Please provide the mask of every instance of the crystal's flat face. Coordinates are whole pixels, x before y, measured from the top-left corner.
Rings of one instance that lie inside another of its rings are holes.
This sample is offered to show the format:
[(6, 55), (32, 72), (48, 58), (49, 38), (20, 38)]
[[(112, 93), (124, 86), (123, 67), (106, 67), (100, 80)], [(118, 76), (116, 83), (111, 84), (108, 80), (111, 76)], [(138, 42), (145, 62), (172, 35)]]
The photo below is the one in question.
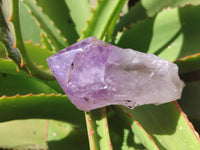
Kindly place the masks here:
[(47, 59), (50, 68), (54, 74), (57, 80), (73, 104), (81, 110), (88, 111), (109, 105), (120, 104), (132, 108), (138, 105), (149, 104), (160, 104), (172, 101), (180, 98), (183, 86), (184, 86), (183, 82), (179, 79), (178, 72), (178, 67), (174, 64), (158, 57), (152, 54), (146, 54), (128, 49), (123, 49), (99, 40), (93, 37), (90, 37), (72, 45), (52, 56)]

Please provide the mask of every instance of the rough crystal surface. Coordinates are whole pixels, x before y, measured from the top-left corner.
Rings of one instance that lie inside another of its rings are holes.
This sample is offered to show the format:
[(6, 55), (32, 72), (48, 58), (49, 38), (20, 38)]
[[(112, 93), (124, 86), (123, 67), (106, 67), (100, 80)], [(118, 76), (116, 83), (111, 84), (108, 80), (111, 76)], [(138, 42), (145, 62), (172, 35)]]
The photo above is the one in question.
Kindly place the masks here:
[(135, 51), (131, 49), (123, 49), (99, 40), (93, 37), (90, 37), (64, 49), (47, 59), (50, 68), (54, 74), (57, 80), (73, 104), (80, 110), (88, 111), (105, 106), (118, 104), (133, 108), (138, 105), (149, 104), (159, 104), (169, 102), (180, 98), (184, 83), (179, 78), (177, 65), (160, 58), (152, 54), (147, 54)]

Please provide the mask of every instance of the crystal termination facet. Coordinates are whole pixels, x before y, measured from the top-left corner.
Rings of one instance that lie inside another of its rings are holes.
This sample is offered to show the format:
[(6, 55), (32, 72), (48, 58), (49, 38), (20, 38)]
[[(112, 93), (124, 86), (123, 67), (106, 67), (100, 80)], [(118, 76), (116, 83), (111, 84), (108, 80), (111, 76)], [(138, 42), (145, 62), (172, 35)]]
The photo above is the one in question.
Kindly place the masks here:
[(73, 104), (80, 110), (88, 111), (109, 105), (117, 105), (115, 104), (123, 105), (130, 108), (134, 108), (136, 106), (146, 104), (160, 104), (172, 101), (180, 98), (184, 84), (180, 79), (178, 75), (178, 69), (177, 65), (160, 58), (152, 54), (147, 54), (132, 50), (133, 49), (123, 49), (97, 39), (93, 37), (89, 37), (64, 49), (47, 59), (48, 64), (59, 83)]

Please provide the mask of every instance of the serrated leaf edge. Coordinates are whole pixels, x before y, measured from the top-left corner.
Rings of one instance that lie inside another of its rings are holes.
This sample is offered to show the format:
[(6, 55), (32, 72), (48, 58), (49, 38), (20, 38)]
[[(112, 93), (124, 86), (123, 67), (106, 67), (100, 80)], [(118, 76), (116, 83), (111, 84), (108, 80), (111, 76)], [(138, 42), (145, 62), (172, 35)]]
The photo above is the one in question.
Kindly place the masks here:
[(12, 98), (23, 97), (21, 98), (27, 97), (31, 97), (29, 96), (34, 97), (38, 97), (42, 96), (53, 97), (51, 96), (58, 97), (56, 96), (61, 97), (68, 97), (66, 95), (51, 93), (52, 94), (39, 93), (41, 94), (36, 94), (28, 93), (30, 94), (23, 95), (17, 94), (13, 96), (8, 96), (4, 95), (0, 97), (0, 101), (1, 100), (5, 98), (14, 99)]
[[(57, 33), (64, 41), (65, 45), (64, 47), (69, 46), (68, 40), (64, 37), (62, 32), (61, 31), (49, 17), (49, 16), (45, 14), (43, 10), (37, 3), (37, 1), (33, 0), (33, 2), (38, 8), (40, 12), (44, 15), (45, 15), (46, 19), (47, 17), (49, 21), (50, 20), (51, 25), (52, 25)], [(47, 34), (45, 30), (43, 30), (40, 23), (37, 18), (33, 13), (27, 4), (24, 3), (26, 3), (25, 0), (21, 1), (26, 5), (27, 5), (28, 9), (29, 12), (36, 21), (36, 23), (41, 30), (45, 33), (44, 35), (48, 40), (51, 45), (52, 44), (53, 49), (56, 50), (56, 46), (54, 45), (52, 43), (53, 43), (51, 39), (50, 39), (48, 34)], [(58, 51), (63, 48), (58, 48), (57, 46), (57, 51)], [(58, 43), (60, 43), (59, 40)], [(42, 43), (42, 40), (41, 41)]]
[(195, 131), (194, 127), (190, 121), (189, 120), (187, 116), (182, 110), (177, 101), (173, 101), (173, 102), (178, 110), (181, 114), (186, 120), (190, 128), (195, 136), (199, 142), (200, 144), (200, 137), (198, 133), (198, 132)]
[[(150, 134), (147, 133), (142, 126), (138, 121), (134, 119), (134, 117), (121, 106), (119, 105), (118, 107), (131, 118), (131, 120), (137, 124), (140, 128), (141, 130), (142, 128), (142, 130), (149, 138), (152, 142), (154, 146), (157, 150), (159, 150), (159, 148), (158, 148)], [(132, 124), (129, 125), (132, 127)]]

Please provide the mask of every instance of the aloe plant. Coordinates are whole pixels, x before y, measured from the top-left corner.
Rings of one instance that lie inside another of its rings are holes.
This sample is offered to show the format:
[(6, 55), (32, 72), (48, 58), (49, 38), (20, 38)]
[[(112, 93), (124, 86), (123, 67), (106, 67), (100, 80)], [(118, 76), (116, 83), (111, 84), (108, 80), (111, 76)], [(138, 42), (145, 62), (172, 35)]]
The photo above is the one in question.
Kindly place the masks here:
[[(61, 0), (57, 1), (51, 0), (46, 1), (40, 0), (0, 0), (0, 122), (0, 148), (13, 149), (74, 149), (72, 150), (86, 149), (97, 150), (102, 149), (106, 150), (117, 149), (128, 150), (133, 149), (168, 150), (195, 150), (200, 149), (200, 141), (198, 133), (200, 130), (199, 92), (200, 86), (199, 77), (200, 65), (200, 55), (199, 51), (200, 47), (200, 0), (178, 0), (174, 1), (168, 0), (163, 1), (155, 0), (142, 0), (138, 1), (124, 0)], [(179, 74), (186, 84), (181, 100), (156, 106), (154, 105), (146, 105), (137, 107), (132, 110), (119, 106), (111, 106), (87, 112), (80, 111), (72, 104), (62, 90), (49, 69), (45, 59), (62, 49), (80, 40), (92, 36), (124, 48), (131, 48), (142, 52), (153, 53), (164, 59), (174, 62), (179, 66)]]

